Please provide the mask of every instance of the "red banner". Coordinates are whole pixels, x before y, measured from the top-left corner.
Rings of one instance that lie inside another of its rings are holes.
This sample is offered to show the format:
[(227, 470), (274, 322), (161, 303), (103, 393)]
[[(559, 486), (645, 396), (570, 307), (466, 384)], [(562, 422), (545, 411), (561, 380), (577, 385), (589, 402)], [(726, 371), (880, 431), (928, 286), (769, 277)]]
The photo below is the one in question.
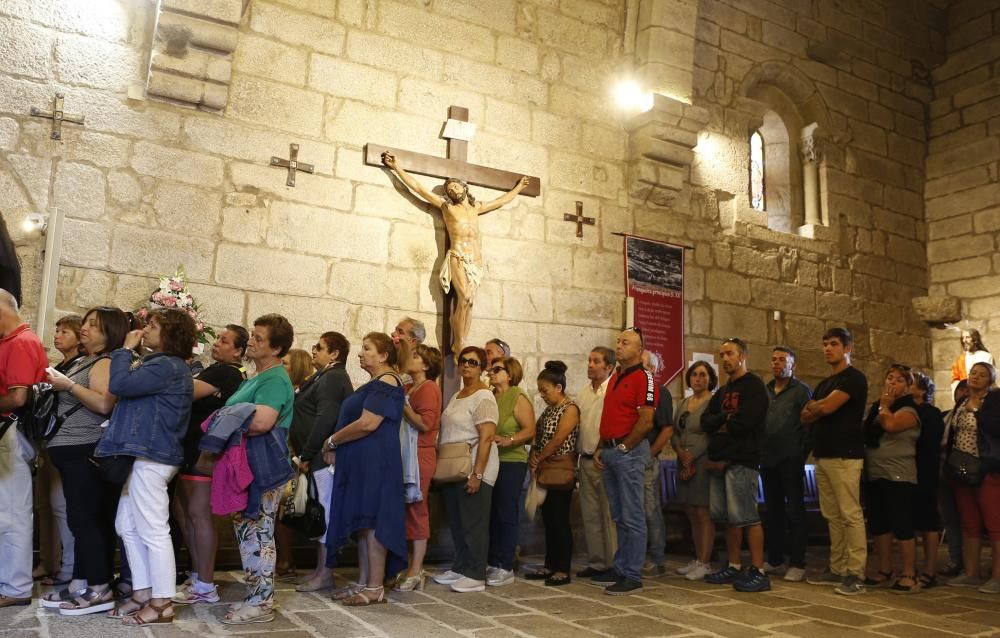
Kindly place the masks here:
[(661, 368), (656, 377), (658, 384), (668, 383), (683, 370), (685, 364), (683, 287), (684, 247), (632, 236), (625, 236), (625, 264), (627, 296), (633, 300), (634, 308), (632, 325), (639, 327), (642, 331), (646, 349), (658, 355), (661, 361)]

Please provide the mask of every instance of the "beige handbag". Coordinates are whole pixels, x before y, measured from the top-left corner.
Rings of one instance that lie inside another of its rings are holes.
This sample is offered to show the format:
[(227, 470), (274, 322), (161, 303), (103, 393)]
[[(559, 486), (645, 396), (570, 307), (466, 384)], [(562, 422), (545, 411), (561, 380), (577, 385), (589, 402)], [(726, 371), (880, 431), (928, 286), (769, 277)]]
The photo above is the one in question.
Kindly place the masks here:
[(437, 462), (433, 479), (434, 483), (451, 483), (466, 480), (473, 471), (472, 445), (466, 442), (458, 442), (440, 445), (437, 449)]

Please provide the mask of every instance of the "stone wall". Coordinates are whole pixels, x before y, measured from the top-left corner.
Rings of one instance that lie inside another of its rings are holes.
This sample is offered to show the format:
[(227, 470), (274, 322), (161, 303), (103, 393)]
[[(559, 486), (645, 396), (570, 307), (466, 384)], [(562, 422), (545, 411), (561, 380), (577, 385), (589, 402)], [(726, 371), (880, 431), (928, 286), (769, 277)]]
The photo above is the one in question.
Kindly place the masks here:
[[(584, 382), (583, 357), (593, 344), (610, 343), (622, 323), (621, 231), (688, 244), (686, 322), (689, 351), (714, 351), (721, 336), (742, 335), (753, 344), (753, 368), (766, 372), (770, 344), (783, 341), (801, 350), (801, 372), (812, 381), (825, 374), (818, 341), (825, 326), (847, 323), (858, 335), (858, 361), (869, 374), (898, 358), (922, 367), (929, 362), (928, 330), (908, 312), (910, 297), (926, 294), (924, 200), (925, 110), (931, 96), (920, 70), (943, 56), (942, 1), (903, 3), (778, 0), (642, 0), (637, 18), (616, 0), (434, 0), (252, 0), (241, 14), (225, 109), (219, 115), (169, 102), (128, 99), (128, 87), (145, 86), (156, 15), (150, 5), (129, 0), (57, 1), (7, 0), (0, 10), (0, 201), (12, 227), (29, 212), (58, 206), (68, 213), (57, 307), (63, 313), (107, 302), (134, 308), (148, 295), (157, 277), (183, 262), (212, 323), (248, 321), (269, 310), (289, 315), (306, 347), (323, 330), (340, 329), (356, 344), (367, 330), (392, 328), (400, 315), (413, 314), (437, 328), (431, 342), (441, 340), (442, 294), (435, 281), (445, 238), (439, 217), (401, 193), (386, 171), (362, 164), (362, 145), (372, 142), (444, 156), (441, 124), (451, 104), (466, 106), (479, 131), (470, 145), (469, 161), (541, 177), (542, 193), (482, 218), (488, 274), (480, 293), (471, 341), (502, 335), (524, 359), (529, 380), (547, 357), (565, 358), (572, 366), (571, 391)], [(829, 223), (803, 234), (774, 232), (747, 208), (745, 143), (756, 89), (779, 86), (803, 116), (823, 120), (822, 196)], [(660, 102), (654, 127), (634, 127), (612, 104), (609, 94), (637, 34), (644, 69), (681, 101)], [(669, 140), (697, 142), (690, 170), (660, 166), (668, 195), (629, 199), (649, 165), (634, 155), (647, 131), (659, 130), (668, 116), (680, 122)], [(48, 121), (27, 117), (29, 106), (45, 106), (57, 89), (66, 93), (66, 111), (85, 113), (86, 127), (65, 126), (61, 143), (47, 139)], [(295, 188), (285, 187), (285, 172), (268, 166), (271, 155), (287, 157), (290, 142), (300, 144), (299, 161), (316, 164), (316, 175), (299, 174)], [(29, 317), (37, 294), (39, 240), (18, 237), (25, 264)], [(579, 239), (562, 217), (578, 199), (598, 222)], [(678, 16), (670, 7), (684, 8), (679, 36), (655, 25)], [(212, 0), (211, 8), (228, 17), (241, 0)], [(669, 58), (656, 48), (663, 37), (677, 48)], [(474, 188), (480, 199), (498, 194)]]
[[(928, 225), (928, 256), (931, 297), (956, 297), (961, 303), (961, 321), (947, 329), (933, 330), (933, 358), (938, 386), (949, 388), (951, 364), (960, 352), (959, 328), (979, 329), (987, 346), (995, 351), (1000, 343), (1000, 260), (996, 253), (1000, 227), (1000, 183), (997, 176), (1000, 152), (1000, 3), (965, 0), (953, 3), (949, 10), (948, 58), (933, 73), (935, 98), (931, 105), (925, 196)], [(951, 400), (946, 390), (942, 397), (950, 406)]]

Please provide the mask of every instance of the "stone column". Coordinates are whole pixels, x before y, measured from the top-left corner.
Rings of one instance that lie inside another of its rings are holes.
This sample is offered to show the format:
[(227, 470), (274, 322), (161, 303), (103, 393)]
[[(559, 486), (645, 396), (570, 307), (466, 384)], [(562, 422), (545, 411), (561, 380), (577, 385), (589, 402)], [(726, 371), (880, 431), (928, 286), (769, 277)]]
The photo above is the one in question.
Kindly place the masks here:
[(696, 0), (638, 0), (638, 14), (636, 24), (635, 69), (637, 78), (646, 90), (665, 95), (684, 103), (691, 104), (692, 94), (695, 32), (698, 8)]
[(802, 169), (804, 200), (805, 225), (819, 225), (823, 224), (820, 200), (819, 185), (818, 155), (817, 140), (815, 136), (816, 122), (803, 129), (800, 146), (800, 151), (802, 158)]

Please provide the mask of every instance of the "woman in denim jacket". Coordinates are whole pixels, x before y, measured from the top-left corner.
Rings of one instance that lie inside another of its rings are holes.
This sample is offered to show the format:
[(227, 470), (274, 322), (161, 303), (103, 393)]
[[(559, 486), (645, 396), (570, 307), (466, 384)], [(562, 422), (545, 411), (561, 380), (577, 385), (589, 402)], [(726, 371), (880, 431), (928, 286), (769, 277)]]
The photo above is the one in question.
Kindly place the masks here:
[[(169, 510), (168, 484), (183, 461), (182, 442), (188, 422), (193, 390), (192, 376), (186, 362), (191, 355), (196, 336), (196, 322), (185, 312), (174, 309), (153, 310), (145, 329), (132, 331), (126, 336), (123, 348), (114, 351), (111, 356), (109, 391), (119, 398), (108, 427), (96, 450), (95, 456), (128, 456), (136, 458), (119, 502), (115, 526), (124, 543), (133, 578), (133, 597), (109, 614), (129, 625), (172, 622), (174, 618), (171, 600), (175, 593), (175, 560), (168, 522)], [(133, 367), (131, 350), (141, 342), (152, 352)]]

